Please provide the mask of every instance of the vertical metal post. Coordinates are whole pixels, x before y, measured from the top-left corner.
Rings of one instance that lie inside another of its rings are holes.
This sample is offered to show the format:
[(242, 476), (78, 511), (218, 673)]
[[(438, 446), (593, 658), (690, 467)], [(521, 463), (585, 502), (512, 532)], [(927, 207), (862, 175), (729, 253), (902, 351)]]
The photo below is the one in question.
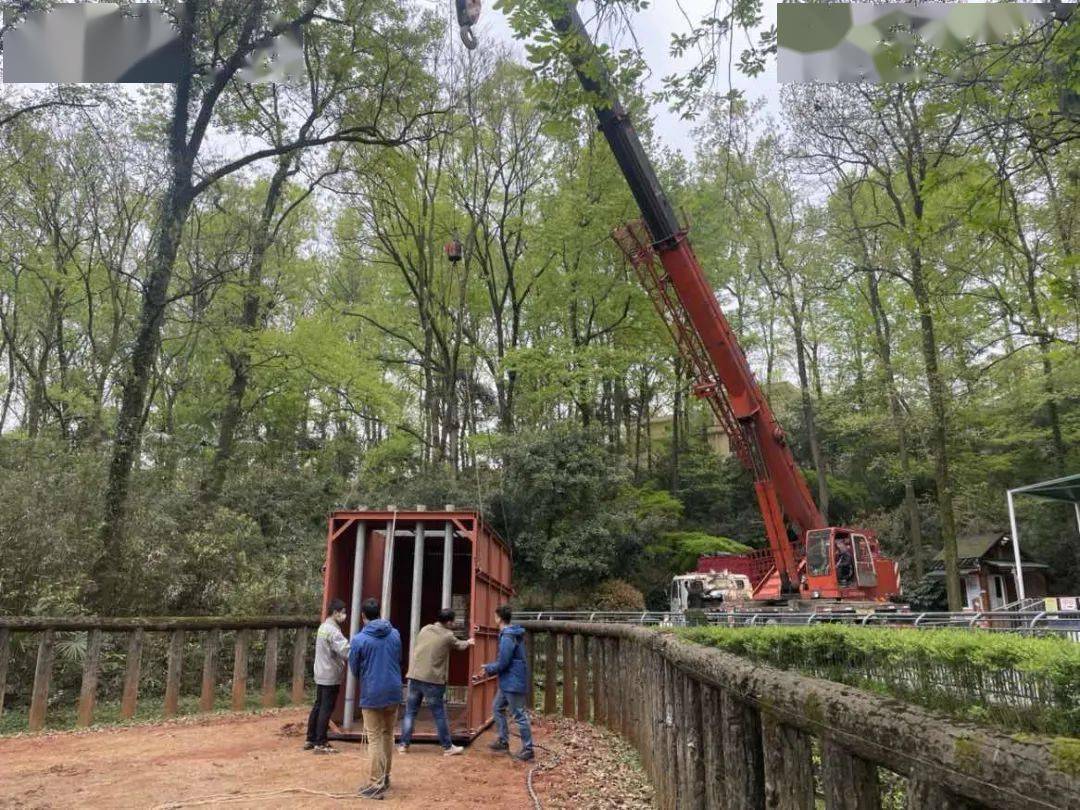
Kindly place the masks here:
[(451, 521), (446, 521), (445, 526), (443, 557), (442, 588), (441, 607), (446, 610), (451, 608), (452, 571), (453, 555), (453, 525)]
[(1080, 502), (1074, 502), (1074, 508), (1076, 517), (1077, 527), (1078, 532), (1080, 532)]
[[(1023, 579), (1019, 546), (1019, 538), (1016, 520), (1012, 489), (1008, 490), (1007, 495), (1008, 507), (1012, 537), (1012, 542), (1016, 569), (1015, 574), (1018, 600), (1022, 603), (1026, 598)], [(1020, 608), (1024, 607), (1021, 603)]]
[(396, 526), (396, 518), (397, 514), (395, 509), (392, 521), (387, 524), (382, 583), (381, 606), (381, 618), (390, 619), (390, 602), (392, 594), (392, 580)]
[(420, 626), (421, 599), (423, 578), (425, 531), (423, 522), (418, 521), (415, 530), (414, 553), (411, 600), (409, 648), (410, 654), (415, 649), (414, 645)]
[[(359, 521), (357, 525), (354, 557), (350, 612), (349, 613), (349, 639), (359, 631), (362, 594), (363, 566), (366, 547), (366, 521)], [(346, 680), (346, 688), (344, 704), (343, 729), (347, 732), (351, 730), (354, 720), (356, 700), (356, 679), (350, 667), (347, 667)]]

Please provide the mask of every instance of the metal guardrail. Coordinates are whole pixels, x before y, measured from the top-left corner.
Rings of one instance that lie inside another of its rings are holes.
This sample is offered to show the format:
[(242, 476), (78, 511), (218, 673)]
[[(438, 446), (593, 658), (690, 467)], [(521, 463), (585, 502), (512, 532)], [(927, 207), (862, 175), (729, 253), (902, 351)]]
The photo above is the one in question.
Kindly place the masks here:
[[(842, 624), (846, 625), (906, 627), (917, 629), (954, 629), (1027, 634), (1055, 634), (1080, 642), (1080, 611), (1052, 612), (1041, 610), (962, 612), (879, 611), (860, 613), (853, 611), (793, 611), (779, 609), (770, 611), (704, 611), (707, 624), (734, 627), (771, 625), (806, 626), (817, 624)], [(570, 621), (662, 626), (685, 626), (688, 622), (686, 613), (657, 611), (539, 611), (535, 612), (515, 612), (514, 621)]]

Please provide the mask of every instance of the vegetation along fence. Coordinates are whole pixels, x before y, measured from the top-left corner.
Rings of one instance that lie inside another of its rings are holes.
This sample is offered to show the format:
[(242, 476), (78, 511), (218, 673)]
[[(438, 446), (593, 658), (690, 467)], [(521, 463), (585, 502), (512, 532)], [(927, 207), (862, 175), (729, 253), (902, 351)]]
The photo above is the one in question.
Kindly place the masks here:
[(916, 706), (840, 684), (772, 668), (659, 631), (631, 625), (525, 621), (534, 678), (533, 706), (605, 725), (633, 742), (655, 787), (660, 808), (718, 808), (722, 810), (800, 810), (870, 810), (905, 807), (909, 810), (959, 810), (963, 808), (1080, 808), (1080, 741), (1005, 734), (971, 725), (956, 724)]
[(965, 719), (993, 722), (1009, 729), (1080, 737), (1080, 646), (1053, 636), (1038, 638), (939, 630), (917, 633), (894, 629), (834, 626), (741, 628), (709, 627), (688, 628), (678, 631), (691, 640), (761, 663), (887, 693)]
[[(91, 725), (101, 696), (106, 699), (109, 718), (125, 720), (149, 714), (140, 703), (154, 708), (149, 715), (169, 717), (183, 713), (228, 708), (239, 711), (253, 705), (265, 707), (304, 700), (312, 629), (319, 623), (311, 617), (211, 618), (0, 618), (0, 711), (25, 708), (26, 724), (2, 723), (3, 729), (37, 731), (47, 726)], [(258, 690), (249, 694), (248, 683), (254, 678)]]

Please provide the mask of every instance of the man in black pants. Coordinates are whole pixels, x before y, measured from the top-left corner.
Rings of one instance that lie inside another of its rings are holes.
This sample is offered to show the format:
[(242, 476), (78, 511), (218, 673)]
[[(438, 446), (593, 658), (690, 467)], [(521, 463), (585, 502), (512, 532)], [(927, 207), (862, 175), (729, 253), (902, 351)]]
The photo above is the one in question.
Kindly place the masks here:
[(336, 703), (349, 652), (349, 643), (340, 630), (340, 624), (346, 620), (346, 607), (343, 600), (336, 598), (329, 603), (329, 615), (318, 629), (316, 636), (314, 668), (314, 676), (317, 690), (315, 703), (309, 716), (306, 741), (303, 749), (328, 754), (337, 752), (327, 741), (327, 732), (330, 716)]

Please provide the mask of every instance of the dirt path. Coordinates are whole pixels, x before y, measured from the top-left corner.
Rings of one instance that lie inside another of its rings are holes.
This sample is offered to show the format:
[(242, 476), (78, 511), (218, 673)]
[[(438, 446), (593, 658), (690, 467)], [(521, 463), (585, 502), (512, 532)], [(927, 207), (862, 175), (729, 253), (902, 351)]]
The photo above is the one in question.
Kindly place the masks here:
[[(0, 808), (90, 807), (95, 808), (152, 808), (176, 802), (181, 806), (264, 808), (339, 808), (345, 804), (391, 808), (532, 808), (525, 789), (526, 766), (486, 750), (492, 734), (490, 729), (459, 758), (445, 759), (436, 745), (415, 745), (406, 757), (395, 756), (391, 792), (378, 804), (295, 792), (266, 795), (296, 787), (333, 794), (354, 794), (366, 775), (367, 761), (365, 746), (342, 743), (337, 756), (318, 756), (300, 750), (307, 711), (296, 709), (266, 715), (218, 717), (156, 725), (0, 739)], [(543, 742), (547, 731), (538, 727), (537, 742)]]

